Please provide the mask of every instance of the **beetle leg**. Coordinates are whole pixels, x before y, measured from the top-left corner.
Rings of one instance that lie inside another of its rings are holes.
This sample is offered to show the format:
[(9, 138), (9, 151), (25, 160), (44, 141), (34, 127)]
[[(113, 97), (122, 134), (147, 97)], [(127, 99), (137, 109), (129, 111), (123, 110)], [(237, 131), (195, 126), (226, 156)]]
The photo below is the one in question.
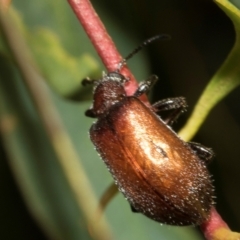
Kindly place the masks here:
[(93, 83), (98, 80), (94, 79), (91, 79), (88, 77), (82, 80), (82, 85), (85, 86), (93, 84), (95, 84)]
[(132, 212), (137, 213), (139, 213), (139, 211), (137, 211), (130, 203), (130, 205)]
[(158, 79), (159, 78), (155, 75), (151, 75), (148, 79), (140, 83), (138, 88), (134, 94), (133, 95), (133, 96), (138, 97), (145, 93), (149, 93), (148, 92), (151, 88), (156, 82)]
[(199, 158), (207, 163), (207, 164), (210, 163), (215, 154), (214, 153), (211, 148), (208, 148), (198, 143), (192, 142), (190, 142), (188, 143), (192, 150), (196, 153)]
[[(86, 78), (82, 80), (82, 85), (85, 86), (95, 84), (93, 83), (99, 80), (91, 79), (88, 77), (86, 77)], [(85, 116), (93, 118), (96, 118), (96, 116), (94, 112), (93, 111), (92, 107), (89, 108), (89, 109), (85, 111)]]
[(96, 117), (95, 113), (94, 113), (92, 108), (90, 108), (85, 111), (85, 116), (92, 118), (96, 118)]
[(169, 98), (161, 100), (153, 104), (152, 106), (155, 110), (157, 112), (169, 110), (175, 110), (177, 109), (186, 110), (187, 106), (187, 105), (186, 101), (184, 97), (177, 97), (175, 98)]
[(153, 104), (152, 106), (154, 111), (157, 112), (172, 110), (174, 110), (167, 119), (164, 120), (166, 124), (172, 125), (172, 124), (180, 115), (182, 113), (185, 111), (186, 111), (187, 105), (185, 98), (181, 97), (176, 97), (178, 98), (172, 98), (164, 99)]

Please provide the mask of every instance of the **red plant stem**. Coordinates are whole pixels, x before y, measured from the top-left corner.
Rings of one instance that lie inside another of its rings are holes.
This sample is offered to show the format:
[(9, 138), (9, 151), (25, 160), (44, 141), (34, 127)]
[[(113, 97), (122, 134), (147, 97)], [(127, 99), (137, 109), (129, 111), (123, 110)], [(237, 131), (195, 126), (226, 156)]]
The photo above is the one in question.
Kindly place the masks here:
[(213, 235), (215, 231), (216, 230), (221, 228), (225, 228), (230, 230), (228, 226), (218, 213), (215, 208), (212, 208), (211, 211), (209, 220), (202, 224), (200, 227), (205, 236), (205, 238), (209, 240), (213, 239)]
[[(118, 65), (122, 58), (111, 38), (108, 34), (103, 24), (89, 1), (90, 0), (68, 0), (69, 3), (76, 15), (88, 36), (105, 66), (108, 72), (114, 71), (117, 69)], [(223, 227), (228, 229), (228, 227), (221, 217), (217, 212), (215, 208), (212, 208), (211, 213), (209, 220), (202, 224), (200, 227), (203, 232), (205, 236), (208, 240), (212, 239), (214, 231), (219, 228)], [(126, 85), (125, 88), (127, 95), (132, 95), (136, 90), (138, 86), (137, 82), (132, 74), (126, 66), (121, 69), (121, 73), (126, 77), (131, 79)], [(140, 99), (147, 104), (149, 104), (145, 95)]]
[[(109, 72), (117, 70), (118, 65), (122, 58), (111, 38), (107, 32), (103, 24), (94, 9), (89, 0), (68, 0), (69, 3), (76, 15), (88, 36), (96, 50), (103, 63), (108, 71)], [(126, 77), (130, 79), (126, 84), (125, 88), (127, 95), (131, 95), (137, 90), (138, 84), (133, 75), (125, 65), (121, 70), (121, 73)], [(147, 97), (144, 97), (140, 100), (147, 101)]]
[(117, 67), (117, 65), (122, 59), (109, 35), (108, 35), (104, 26), (97, 14), (93, 8), (90, 2), (86, 0), (68, 0), (74, 11), (76, 15), (83, 27), (88, 36), (102, 60), (108, 71), (114, 71)]

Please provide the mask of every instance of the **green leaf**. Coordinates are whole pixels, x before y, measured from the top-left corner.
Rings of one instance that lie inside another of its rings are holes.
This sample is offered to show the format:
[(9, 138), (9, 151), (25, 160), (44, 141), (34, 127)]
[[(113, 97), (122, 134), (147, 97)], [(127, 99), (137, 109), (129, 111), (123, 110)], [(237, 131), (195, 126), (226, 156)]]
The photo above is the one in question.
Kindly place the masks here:
[(99, 66), (95, 59), (91, 55), (87, 53), (83, 54), (79, 57), (74, 57), (65, 51), (61, 44), (59, 39), (56, 34), (51, 31), (43, 28), (39, 29), (29, 36), (30, 40), (30, 46), (40, 68), (44, 75), (44, 77), (51, 88), (55, 91), (61, 96), (70, 98), (77, 95), (81, 96), (81, 80), (87, 76), (94, 78), (100, 75)]
[(56, 239), (80, 239), (83, 235), (85, 239), (90, 239), (86, 226), (82, 217), (79, 213), (78, 208), (54, 153), (40, 121), (39, 122), (38, 114), (34, 108), (24, 86), (21, 81), (13, 65), (5, 56), (0, 55), (0, 123), (3, 142), (10, 161), (10, 165), (13, 171), (16, 180), (20, 188), (26, 202), (31, 211), (42, 225), (51, 238)]
[[(39, 70), (44, 76), (44, 78), (52, 89), (61, 96), (66, 98), (85, 99), (91, 99), (91, 92), (81, 86), (81, 80), (87, 76), (95, 78), (100, 76), (99, 64), (92, 55), (86, 52), (81, 54), (80, 56), (74, 56), (67, 52), (62, 45), (58, 35), (46, 27), (38, 27), (32, 31), (25, 25), (21, 16), (17, 12), (12, 9), (12, 17), (14, 20), (15, 24), (26, 39), (38, 65)], [(0, 49), (6, 51), (2, 43), (0, 43)], [(88, 95), (85, 95), (87, 91)]]
[[(36, 218), (51, 237), (55, 239), (79, 239), (82, 234), (88, 239), (90, 236), (88, 228), (91, 228), (91, 236), (95, 239), (109, 239), (109, 230), (103, 218), (95, 223), (95, 209), (97, 205), (96, 199), (93, 192), (80, 161), (67, 132), (63, 125), (47, 88), (37, 71), (26, 44), (19, 33), (18, 29), (14, 25), (11, 16), (11, 9), (7, 14), (3, 14), (0, 10), (0, 21), (4, 37), (21, 75), (20, 81), (10, 78), (14, 73), (14, 67), (10, 68), (7, 64), (9, 61), (3, 57), (0, 71), (2, 75), (1, 80), (2, 87), (1, 98), (0, 114), (4, 145), (9, 156), (13, 163), (12, 167), (16, 172), (16, 179), (19, 175), (18, 183), (32, 212)], [(21, 120), (21, 116), (7, 111), (19, 111), (24, 114), (27, 108), (24, 104), (26, 101), (38, 115), (37, 122), (34, 122), (31, 118), (31, 113), (27, 111), (25, 117), (29, 117), (29, 123), (25, 121), (19, 122), (19, 127), (23, 127), (22, 136), (16, 138), (10, 134), (19, 129), (12, 128), (8, 128), (8, 124), (13, 119)], [(52, 168), (55, 174), (45, 175), (51, 171), (51, 165), (47, 165), (46, 168), (39, 168), (42, 158), (49, 163), (55, 162), (55, 168)], [(62, 202), (68, 205), (63, 207), (63, 212), (59, 207)], [(42, 135), (46, 138), (44, 142), (40, 142)], [(55, 183), (54, 178), (57, 177), (56, 183), (61, 185), (50, 185)], [(45, 141), (49, 146), (45, 152)], [(73, 213), (69, 220), (66, 215)], [(81, 221), (81, 214), (83, 211), (84, 219)], [(24, 148), (23, 154), (18, 150)], [(35, 133), (35, 127), (39, 134)], [(36, 162), (32, 161), (34, 157)], [(64, 185), (67, 187), (64, 191)], [(32, 123), (33, 129), (30, 128)], [(62, 217), (66, 217), (63, 221)]]

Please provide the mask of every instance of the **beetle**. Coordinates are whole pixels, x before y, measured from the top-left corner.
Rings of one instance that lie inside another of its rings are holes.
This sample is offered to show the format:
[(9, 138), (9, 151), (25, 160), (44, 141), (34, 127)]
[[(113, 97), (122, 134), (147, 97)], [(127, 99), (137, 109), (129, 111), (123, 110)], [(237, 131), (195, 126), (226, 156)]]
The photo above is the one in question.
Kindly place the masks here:
[[(83, 80), (82, 85), (93, 84), (93, 105), (84, 113), (89, 117), (97, 118), (96, 122), (90, 128), (90, 138), (113, 177), (118, 188), (129, 202), (134, 212), (139, 212), (156, 221), (166, 224), (182, 226), (187, 225), (199, 225), (208, 219), (210, 210), (214, 203), (214, 190), (211, 177), (205, 164), (210, 161), (214, 155), (211, 149), (197, 143), (183, 141), (171, 128), (172, 124), (187, 107), (185, 98), (181, 97), (164, 99), (150, 106), (146, 106), (139, 98), (142, 94), (147, 93), (158, 77), (154, 75), (147, 80), (141, 83), (135, 93), (131, 96), (127, 96), (123, 86), (129, 80), (119, 72), (126, 61), (144, 46), (158, 39), (167, 39), (169, 35), (161, 34), (147, 40), (121, 61), (116, 71), (104, 73), (101, 79), (97, 80), (87, 78)], [(157, 113), (172, 110), (168, 118), (162, 119)]]

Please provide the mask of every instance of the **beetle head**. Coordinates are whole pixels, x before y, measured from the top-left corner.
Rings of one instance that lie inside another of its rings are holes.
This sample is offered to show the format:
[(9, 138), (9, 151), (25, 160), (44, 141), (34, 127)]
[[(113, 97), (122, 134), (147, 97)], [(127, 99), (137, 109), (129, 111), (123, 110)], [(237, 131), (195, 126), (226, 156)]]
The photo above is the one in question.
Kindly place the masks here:
[(85, 81), (81, 84), (86, 85), (84, 84), (94, 83), (94, 92), (93, 90), (94, 98), (93, 105), (88, 111), (87, 109), (86, 115), (90, 117), (98, 117), (102, 115), (107, 113), (110, 107), (115, 104), (122, 100), (126, 95), (124, 88), (125, 82), (129, 80), (121, 74), (120, 75), (120, 71), (125, 64), (127, 60), (128, 60), (137, 53), (144, 47), (154, 41), (159, 40), (166, 40), (170, 39), (170, 36), (165, 34), (159, 34), (145, 41), (141, 44), (121, 61), (120, 62), (117, 69), (114, 71), (106, 74), (104, 73), (102, 78), (98, 81), (89, 79), (85, 79)]

